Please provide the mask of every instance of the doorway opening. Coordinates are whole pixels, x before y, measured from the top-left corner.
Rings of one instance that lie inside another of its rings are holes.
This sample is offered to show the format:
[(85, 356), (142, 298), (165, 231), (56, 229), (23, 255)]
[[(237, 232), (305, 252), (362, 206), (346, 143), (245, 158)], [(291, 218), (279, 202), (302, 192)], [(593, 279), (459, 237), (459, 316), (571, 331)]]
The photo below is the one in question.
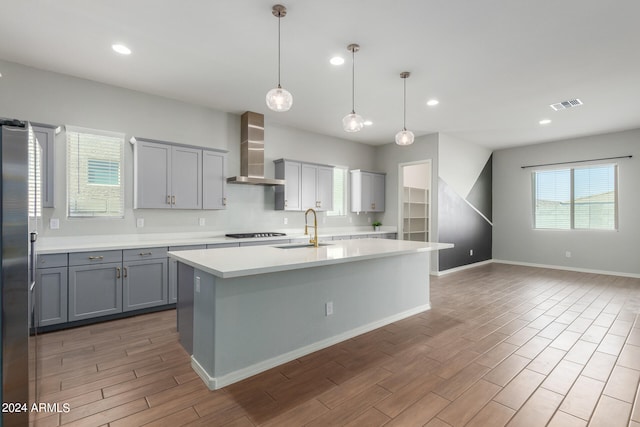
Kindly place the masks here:
[(398, 225), (399, 224), (398, 238), (403, 240), (428, 242), (431, 235), (430, 225), (431, 226), (431, 159), (427, 160), (399, 164), (399, 215)]

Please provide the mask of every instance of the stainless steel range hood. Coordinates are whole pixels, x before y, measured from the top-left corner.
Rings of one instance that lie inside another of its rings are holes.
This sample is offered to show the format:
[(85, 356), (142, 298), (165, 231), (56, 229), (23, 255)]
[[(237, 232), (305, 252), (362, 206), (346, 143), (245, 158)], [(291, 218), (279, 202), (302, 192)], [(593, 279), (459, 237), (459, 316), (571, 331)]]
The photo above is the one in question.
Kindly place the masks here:
[(246, 111), (241, 117), (241, 124), (240, 175), (227, 178), (228, 183), (259, 185), (284, 185), (286, 180), (278, 179), (270, 179), (264, 177), (264, 115), (258, 113)]

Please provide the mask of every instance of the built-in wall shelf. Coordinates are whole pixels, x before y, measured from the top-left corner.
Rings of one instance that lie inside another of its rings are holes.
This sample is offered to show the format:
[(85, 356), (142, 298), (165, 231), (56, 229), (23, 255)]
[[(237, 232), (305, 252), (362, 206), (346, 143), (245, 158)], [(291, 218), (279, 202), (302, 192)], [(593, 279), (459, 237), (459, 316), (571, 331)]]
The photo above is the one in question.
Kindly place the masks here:
[(403, 189), (403, 205), (403, 240), (420, 241), (429, 241), (429, 190), (425, 189), (405, 186)]

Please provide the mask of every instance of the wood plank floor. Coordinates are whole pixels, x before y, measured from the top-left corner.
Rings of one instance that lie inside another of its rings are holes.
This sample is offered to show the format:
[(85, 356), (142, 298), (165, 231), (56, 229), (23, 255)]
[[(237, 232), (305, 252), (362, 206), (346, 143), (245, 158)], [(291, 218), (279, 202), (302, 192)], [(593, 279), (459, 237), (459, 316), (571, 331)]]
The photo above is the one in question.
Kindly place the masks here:
[(640, 427), (640, 279), (491, 264), (432, 279), (431, 310), (301, 358), (221, 390), (210, 392), (190, 368), (189, 357), (177, 342), (174, 310), (42, 335), (42, 381), (39, 401), (68, 403), (72, 409), (67, 413), (39, 413), (33, 417), (32, 426), (274, 426), (380, 426), (623, 426)]

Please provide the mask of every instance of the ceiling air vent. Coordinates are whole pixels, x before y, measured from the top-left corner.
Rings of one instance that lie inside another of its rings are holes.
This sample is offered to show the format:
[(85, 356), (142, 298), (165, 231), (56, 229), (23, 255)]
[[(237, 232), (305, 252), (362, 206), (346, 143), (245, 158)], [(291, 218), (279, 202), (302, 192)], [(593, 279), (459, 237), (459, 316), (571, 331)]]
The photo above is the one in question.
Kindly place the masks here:
[(556, 111), (567, 109), (583, 105), (583, 102), (579, 99), (571, 99), (571, 100), (559, 102), (560, 103), (551, 104), (550, 107)]

